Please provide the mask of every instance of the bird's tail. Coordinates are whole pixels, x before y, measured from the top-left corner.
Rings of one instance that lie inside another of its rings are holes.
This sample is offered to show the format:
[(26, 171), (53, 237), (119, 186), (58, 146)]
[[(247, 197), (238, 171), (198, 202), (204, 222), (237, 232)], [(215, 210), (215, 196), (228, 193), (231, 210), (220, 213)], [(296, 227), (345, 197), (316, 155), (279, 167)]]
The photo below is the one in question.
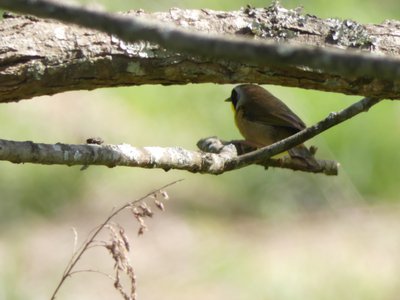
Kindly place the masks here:
[(293, 148), (288, 151), (291, 157), (299, 159), (305, 162), (307, 165), (313, 169), (319, 169), (320, 167), (319, 163), (317, 161), (314, 157), (314, 156), (307, 147), (303, 144), (302, 144)]

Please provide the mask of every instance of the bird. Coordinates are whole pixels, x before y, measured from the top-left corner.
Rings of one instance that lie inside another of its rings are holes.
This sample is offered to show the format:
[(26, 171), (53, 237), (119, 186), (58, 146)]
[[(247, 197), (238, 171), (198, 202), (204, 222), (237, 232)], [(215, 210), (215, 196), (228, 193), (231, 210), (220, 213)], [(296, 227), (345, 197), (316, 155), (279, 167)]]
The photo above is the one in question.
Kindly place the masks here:
[[(306, 128), (305, 123), (284, 103), (261, 86), (254, 84), (244, 84), (234, 87), (229, 98), (224, 101), (231, 102), (234, 113), (234, 117), (236, 125), (248, 145), (257, 148), (261, 148), (272, 144), (288, 137)], [(303, 143), (288, 150), (290, 157), (304, 161), (310, 168), (318, 168), (319, 165), (314, 156)]]

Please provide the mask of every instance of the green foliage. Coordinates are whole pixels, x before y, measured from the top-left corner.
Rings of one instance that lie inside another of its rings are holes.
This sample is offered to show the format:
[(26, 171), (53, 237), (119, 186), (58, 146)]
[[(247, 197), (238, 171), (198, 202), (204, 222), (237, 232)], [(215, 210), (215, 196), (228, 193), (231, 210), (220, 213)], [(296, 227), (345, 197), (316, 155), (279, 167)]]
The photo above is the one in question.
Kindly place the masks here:
[(2, 163), (2, 168), (3, 172), (0, 175), (0, 188), (1, 192), (0, 213), (0, 218), (2, 225), (13, 219), (25, 218), (35, 214), (47, 215), (59, 211), (62, 206), (71, 205), (79, 199), (83, 190), (84, 185), (84, 181), (81, 174), (72, 174), (70, 169), (62, 167), (31, 165), (12, 165), (8, 163)]

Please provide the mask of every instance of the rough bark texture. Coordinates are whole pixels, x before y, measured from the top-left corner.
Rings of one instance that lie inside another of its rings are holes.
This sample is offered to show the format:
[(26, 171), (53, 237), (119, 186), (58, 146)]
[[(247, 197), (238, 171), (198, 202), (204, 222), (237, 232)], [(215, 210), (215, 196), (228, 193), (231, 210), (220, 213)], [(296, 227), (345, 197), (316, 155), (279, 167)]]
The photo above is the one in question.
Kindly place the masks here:
[[(351, 94), (365, 95), (383, 98), (400, 98), (400, 81), (361, 77), (345, 78), (299, 67), (285, 68), (260, 67), (253, 65), (246, 65), (224, 61), (213, 61), (166, 51), (158, 46), (146, 42), (126, 43), (117, 38), (98, 32), (56, 22), (8, 14), (0, 24), (0, 102), (16, 101), (42, 95), (49, 95), (69, 90), (84, 89), (88, 90), (103, 87), (149, 84), (178, 84), (211, 82), (216, 83), (233, 83), (246, 82), (275, 84)], [(177, 25), (181, 27), (209, 33), (245, 35), (257, 39), (265, 39), (290, 43), (342, 48), (355, 48), (367, 52), (400, 57), (400, 21), (388, 21), (379, 25), (361, 25), (349, 20), (323, 19), (308, 15), (302, 15), (298, 10), (287, 10), (278, 6), (272, 6), (266, 9), (256, 9), (250, 8), (232, 12), (222, 12), (206, 10), (188, 10), (172, 9), (168, 12), (148, 14), (142, 11), (129, 12), (133, 16), (142, 16)]]

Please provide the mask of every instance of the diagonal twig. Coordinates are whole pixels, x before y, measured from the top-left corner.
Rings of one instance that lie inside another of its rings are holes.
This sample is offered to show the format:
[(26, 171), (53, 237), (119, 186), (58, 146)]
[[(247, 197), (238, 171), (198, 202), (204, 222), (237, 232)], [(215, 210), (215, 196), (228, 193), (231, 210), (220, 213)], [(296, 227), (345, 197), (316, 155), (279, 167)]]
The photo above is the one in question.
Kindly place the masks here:
[(355, 116), (360, 113), (368, 111), (371, 107), (381, 101), (383, 99), (369, 98), (363, 98), (363, 99), (336, 113), (331, 113), (328, 117), (312, 126), (309, 127), (287, 138), (271, 145), (249, 153), (244, 154), (227, 162), (226, 171), (241, 168), (253, 163), (260, 163), (279, 153), (286, 151), (306, 141), (328, 129), (345, 121)]

